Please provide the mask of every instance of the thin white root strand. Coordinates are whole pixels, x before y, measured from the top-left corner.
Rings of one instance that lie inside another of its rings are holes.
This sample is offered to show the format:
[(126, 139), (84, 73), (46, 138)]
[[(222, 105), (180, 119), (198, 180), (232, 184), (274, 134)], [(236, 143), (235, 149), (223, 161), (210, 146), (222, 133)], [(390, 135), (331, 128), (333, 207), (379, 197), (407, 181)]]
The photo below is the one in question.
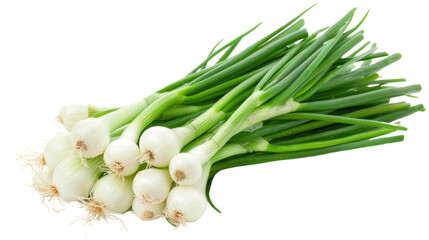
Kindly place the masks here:
[(120, 170), (119, 172), (114, 170), (112, 170), (112, 168), (103, 163), (99, 168), (100, 168), (102, 172), (104, 172), (108, 174), (114, 175), (122, 179), (122, 184), (125, 184), (125, 177), (121, 175), (120, 174)]
[(64, 122), (61, 116), (62, 115), (58, 115), (54, 118), (61, 124), (65, 123)]
[(73, 146), (73, 150), (77, 153), (81, 160), (83, 166), (87, 167), (88, 168), (87, 160), (86, 159), (83, 155), (83, 152), (87, 150), (87, 147), (84, 141), (78, 141), (74, 147)]
[(99, 221), (100, 220), (104, 220), (109, 223), (109, 220), (119, 221), (125, 229), (125, 230), (129, 231), (128, 230), (123, 221), (117, 216), (112, 212), (107, 209), (105, 204), (102, 202), (96, 199), (92, 198), (80, 198), (79, 201), (82, 205), (81, 206), (84, 210), (84, 216), (83, 216), (79, 219), (75, 220), (73, 223), (77, 221), (83, 220), (86, 226), (87, 225), (91, 225), (95, 220)]
[(148, 205), (151, 206), (153, 205), (153, 201), (151, 197), (147, 194), (142, 194), (140, 197), (140, 199), (143, 203)]
[[(50, 212), (50, 208), (46, 202), (47, 201), (52, 202), (52, 210), (56, 213), (58, 213), (64, 210), (63, 204), (60, 198), (59, 197), (59, 192), (55, 185), (52, 184), (47, 182), (45, 186), (39, 186), (32, 184), (31, 187), (32, 187), (41, 194), (42, 198), (41, 202)], [(55, 204), (58, 200), (59, 203), (62, 207), (62, 209), (57, 210), (55, 206)]]
[(155, 157), (152, 151), (148, 150), (144, 150), (141, 154), (141, 156), (139, 160), (140, 162), (140, 164), (147, 163), (147, 166), (150, 166), (152, 161), (154, 161)]
[(16, 154), (16, 159), (20, 164), (21, 165), (25, 167), (27, 166), (31, 168), (34, 173), (39, 173), (46, 164), (45, 158), (43, 154), (38, 152), (34, 151), (27, 147), (21, 151)]
[(176, 210), (172, 211), (169, 211), (168, 208), (165, 208), (163, 211), (164, 215), (168, 220), (174, 224), (176, 228), (180, 226), (185, 226), (186, 228), (186, 220), (182, 212)]

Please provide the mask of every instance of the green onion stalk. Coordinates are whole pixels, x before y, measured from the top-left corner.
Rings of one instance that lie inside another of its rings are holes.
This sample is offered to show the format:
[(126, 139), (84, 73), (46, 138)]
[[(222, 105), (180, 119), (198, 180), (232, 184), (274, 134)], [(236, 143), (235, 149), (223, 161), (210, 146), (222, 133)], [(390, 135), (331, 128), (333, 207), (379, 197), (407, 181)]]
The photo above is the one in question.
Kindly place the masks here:
[[(281, 137), (287, 137), (308, 131), (314, 130), (329, 126), (339, 122), (334, 119), (342, 119), (342, 117), (351, 118), (360, 121), (360, 120), (371, 121), (371, 119), (365, 119), (376, 114), (386, 114), (401, 109), (408, 108), (410, 104), (402, 102), (398, 103), (380, 104), (373, 106), (355, 110), (354, 109), (348, 110), (348, 112), (341, 115), (335, 115), (335, 111), (330, 115), (317, 114), (317, 116), (324, 116), (322, 121), (310, 121), (315, 119), (306, 118), (305, 116), (311, 116), (314, 114), (304, 113), (293, 113), (282, 115), (274, 119), (278, 122), (276, 122), (265, 125), (253, 131), (242, 132), (234, 136), (228, 143), (244, 143), (249, 142), (254, 138), (265, 136), (266, 139), (275, 139)], [(298, 118), (295, 116), (304, 116)], [(364, 119), (358, 119), (363, 117)], [(329, 118), (324, 118), (326, 116)]]
[[(86, 118), (86, 115), (82, 117), (85, 114), (78, 113), (79, 116), (71, 116), (73, 122), (66, 128), (71, 128), (73, 148), (84, 158), (91, 158), (99, 155), (103, 153), (109, 142), (110, 134), (116, 129), (129, 123), (138, 116), (145, 109), (150, 105), (160, 99), (166, 99), (169, 92), (173, 92), (177, 95), (177, 90), (181, 88), (184, 90), (186, 85), (199, 86), (203, 89), (208, 87), (212, 84), (218, 83), (223, 79), (213, 79), (210, 81), (203, 81), (210, 77), (220, 72), (222, 66), (227, 66), (228, 58), (222, 62), (210, 67), (198, 67), (198, 71), (194, 71), (185, 77), (149, 96), (133, 104), (116, 109), (108, 109), (104, 111), (95, 112), (90, 118)], [(241, 35), (213, 53), (209, 55), (204, 62), (208, 61), (224, 50), (230, 48), (241, 41), (244, 37), (255, 29), (256, 27)], [(227, 89), (231, 87), (227, 85), (222, 86)], [(79, 108), (77, 112), (84, 111)], [(157, 115), (160, 115), (162, 111), (159, 111)], [(64, 121), (65, 117), (60, 117)], [(218, 90), (226, 90), (221, 88)], [(223, 55), (227, 58), (229, 56)]]
[[(180, 152), (182, 148), (216, 124), (230, 116), (229, 111), (235, 111), (237, 103), (241, 103), (249, 96), (251, 92), (267, 73), (274, 74), (273, 67), (277, 70), (278, 62), (274, 62), (258, 70), (249, 77), (244, 74), (243, 79), (246, 79), (225, 95), (210, 108), (193, 121), (183, 126), (172, 129), (161, 127), (154, 127), (145, 131), (140, 138), (139, 144), (142, 156), (142, 160), (155, 167), (167, 167), (171, 159)], [(306, 39), (288, 50), (280, 62), (285, 62), (299, 52), (308, 47), (310, 42), (312, 42), (321, 31), (320, 30)], [(275, 73), (277, 77), (279, 73)]]
[(236, 167), (265, 163), (284, 160), (290, 160), (309, 157), (317, 156), (337, 152), (368, 147), (381, 145), (391, 143), (395, 143), (403, 141), (404, 137), (402, 134), (398, 136), (386, 137), (349, 143), (328, 147), (302, 151), (279, 153), (266, 153), (262, 152), (258, 153), (246, 154), (230, 157), (216, 163), (211, 167), (209, 176), (206, 183), (205, 195), (209, 203), (216, 211), (221, 212), (213, 203), (210, 197), (210, 191), (213, 180), (216, 174), (220, 171)]
[(249, 77), (225, 95), (211, 107), (196, 118), (185, 125), (171, 129), (166, 127), (158, 126), (152, 127), (146, 130), (141, 136), (139, 142), (142, 160), (152, 166), (159, 167), (167, 167), (171, 159), (180, 152), (183, 147), (219, 122), (227, 118), (237, 105), (243, 101), (249, 94), (251, 89), (262, 77), (269, 69), (270, 65), (268, 65)]
[[(372, 112), (372, 109), (353, 112), (344, 116), (331, 116), (322, 114), (306, 113), (289, 113), (289, 118), (287, 113), (284, 117), (286, 119), (300, 119), (298, 121), (313, 119), (322, 119), (326, 121), (315, 121), (295, 126), (290, 122), (279, 124), (279, 126), (284, 125), (288, 125), (292, 128), (282, 130), (275, 126), (271, 128), (271, 134), (266, 137), (269, 140), (281, 137), (285, 138), (295, 134), (323, 127), (328, 126), (335, 122), (339, 123), (360, 124), (367, 127), (376, 127), (385, 128), (390, 131), (397, 130), (407, 130), (404, 127), (380, 122), (384, 120), (383, 118), (379, 119), (354, 119), (357, 117), (363, 117)], [(406, 95), (412, 92), (416, 92), (421, 89), (419, 85), (414, 85), (406, 87), (392, 87), (388, 89), (376, 90), (372, 92), (359, 94), (342, 98), (328, 100), (324, 100), (322, 104), (328, 104), (331, 106), (324, 110), (336, 110), (342, 108), (364, 105), (369, 102), (382, 99), (388, 99)], [(240, 126), (239, 130), (244, 130), (249, 126), (256, 124), (270, 118), (265, 114), (259, 114), (256, 110), (247, 118), (244, 125)], [(322, 108), (310, 106), (321, 106), (321, 101), (312, 102), (302, 103), (298, 106), (296, 111), (307, 108), (317, 111)], [(408, 105), (399, 103), (385, 106), (373, 107), (376, 109), (386, 112), (390, 109), (399, 109)], [(259, 139), (255, 146), (268, 147), (270, 151), (277, 152), (276, 147), (269, 145), (264, 145), (267, 142)], [(261, 132), (267, 128), (260, 128), (254, 132), (256, 133)], [(190, 150), (189, 153), (195, 148), (205, 144), (206, 140), (204, 143), (198, 145)], [(217, 132), (207, 139), (210, 139), (219, 132)], [(241, 134), (241, 137), (248, 140), (250, 140)], [(198, 175), (198, 164), (195, 168)], [(243, 133), (251, 135), (255, 133)], [(198, 180), (199, 176), (194, 177)]]
[[(347, 127), (338, 128), (335, 136), (330, 139), (321, 139), (320, 134), (330, 135), (332, 131), (323, 131), (320, 133), (311, 134), (307, 136), (307, 141), (303, 142), (287, 144), (281, 144), (280, 140), (274, 143), (277, 139), (272, 139), (268, 141), (270, 134), (269, 130), (264, 136), (255, 136), (249, 142), (247, 138), (242, 142), (229, 143), (224, 146), (207, 162), (203, 165), (202, 176), (197, 182), (191, 185), (178, 185), (172, 189), (167, 199), (166, 205), (165, 214), (169, 221), (175, 224), (181, 224), (198, 220), (203, 214), (206, 208), (207, 202), (209, 202), (215, 210), (219, 211), (212, 203), (210, 199), (210, 188), (214, 177), (219, 171), (235, 167), (250, 165), (274, 161), (294, 159), (372, 146), (390, 143), (399, 142), (403, 140), (403, 135), (379, 138), (378, 137), (403, 129), (396, 129), (375, 120), (369, 120), (372, 115), (387, 121), (393, 121), (412, 114), (418, 111), (424, 111), (422, 104), (412, 107), (405, 103), (399, 103), (397, 104), (379, 105), (379, 106), (352, 112), (353, 114), (367, 117), (369, 119), (361, 118), (352, 118), (358, 121), (350, 121), (345, 124), (351, 124)], [(334, 120), (335, 116), (331, 115), (322, 119), (331, 124), (334, 122), (339, 126), (344, 125), (343, 117)], [(189, 203), (192, 203), (192, 208), (187, 207)], [(281, 140), (282, 136), (276, 136)], [(284, 117), (288, 117), (287, 113)], [(372, 124), (375, 122), (379, 124)]]
[[(239, 77), (241, 83), (228, 92), (208, 109), (200, 115), (191, 121), (179, 127), (171, 128), (164, 126), (158, 126), (152, 127), (144, 131), (139, 140), (140, 152), (142, 157), (140, 163), (145, 162), (150, 166), (161, 168), (162, 169), (151, 168), (139, 172), (133, 182), (134, 190), (136, 197), (140, 199), (137, 205), (139, 206), (143, 203), (150, 205), (162, 204), (165, 200), (170, 190), (172, 181), (167, 170), (162, 168), (167, 167), (171, 159), (181, 151), (183, 147), (208, 130), (213, 128), (226, 119), (231, 116), (233, 111), (250, 95), (258, 83), (271, 69), (279, 61), (274, 61), (248, 74)], [(279, 35), (271, 39), (260, 51), (274, 45), (280, 44), (284, 45), (283, 39), (288, 37), (302, 27), (303, 21), (298, 21)], [(301, 48), (295, 48), (295, 44), (289, 44), (284, 54), (290, 56), (296, 53)], [(203, 91), (187, 98), (192, 102), (196, 99), (204, 98)], [(262, 43), (276, 34), (280, 30), (277, 30), (252, 46), (255, 46)], [(314, 34), (297, 45), (302, 46), (313, 38), (318, 34)], [(296, 21), (299, 16), (280, 28), (281, 29), (289, 25)], [(217, 90), (209, 89), (210, 94), (216, 94)], [(137, 164), (132, 168), (127, 169), (135, 169)], [(121, 166), (129, 166), (126, 163)]]
[[(194, 139), (213, 127), (217, 123), (230, 115), (229, 111), (239, 102), (244, 100), (248, 96), (247, 92), (252, 89), (246, 90), (268, 70), (266, 70), (249, 78), (228, 93), (209, 109), (185, 125), (174, 128), (170, 128), (163, 126), (155, 126), (150, 128), (144, 132), (140, 139), (140, 147), (143, 159), (148, 165), (162, 168), (168, 166), (169, 162), (174, 155), (178, 154), (184, 145), (186, 145)], [(172, 182), (168, 170), (163, 169), (150, 168), (139, 172), (133, 182), (135, 195), (140, 198), (142, 202), (149, 204), (159, 204), (167, 198)]]
[[(249, 34), (259, 26), (259, 24), (253, 28), (245, 33), (239, 36), (233, 40), (215, 51), (216, 47), (220, 44), (220, 42), (215, 46), (205, 60), (200, 64), (192, 71), (185, 77), (179, 80), (174, 83), (167, 86), (157, 92), (146, 99), (143, 99), (142, 102), (147, 102), (148, 100), (152, 100), (156, 99), (159, 93), (173, 90), (190, 82), (195, 80), (202, 75), (213, 69), (215, 66), (207, 68), (207, 63), (213, 58), (222, 52), (226, 50), (217, 63), (227, 59), (234, 49), (240, 43), (243, 38)], [(61, 108), (59, 114), (57, 118), (64, 126), (70, 132), (74, 126), (78, 121), (87, 119), (88, 117), (92, 117), (97, 118), (103, 116), (121, 108), (112, 108), (100, 107), (92, 105), (84, 104), (70, 104), (72, 105), (67, 105)], [(125, 122), (132, 120), (133, 118), (128, 117), (121, 120)], [(147, 104), (142, 107), (144, 108)]]
[[(243, 38), (256, 29), (258, 25), (219, 48), (220, 42), (212, 49), (204, 61), (195, 67), (187, 76), (133, 104), (116, 108), (105, 108), (88, 105), (71, 105), (61, 108), (59, 119), (70, 133), (58, 135), (47, 143), (42, 154), (31, 156), (31, 166), (38, 168), (33, 178), (33, 186), (46, 199), (58, 198), (67, 201), (79, 200), (85, 207), (87, 212), (86, 220), (117, 218), (112, 213), (123, 213), (131, 209), (141, 220), (151, 220), (164, 215), (172, 224), (181, 224), (198, 220), (204, 212), (208, 203), (218, 210), (211, 202), (209, 193), (213, 179), (218, 172), (229, 168), (275, 161), (301, 158), (402, 141), (404, 136), (384, 136), (395, 132), (408, 130), (395, 121), (425, 109), (422, 105), (413, 106), (405, 102), (391, 103), (392, 98), (407, 96), (421, 90), (421, 85), (394, 87), (389, 84), (402, 82), (406, 79), (381, 79), (377, 72), (401, 59), (401, 55), (377, 52), (377, 45), (364, 42), (363, 31), (358, 30), (367, 15), (355, 26), (348, 29), (356, 9), (349, 12), (333, 25), (308, 34), (301, 17), (309, 8), (282, 26), (237, 54), (231, 55)], [(223, 53), (213, 65), (208, 66), (209, 61)]]
[[(354, 13), (354, 9), (313, 41), (306, 42), (304, 41), (293, 48), (299, 48), (304, 46), (308, 43), (309, 45), (297, 54), (287, 54), (269, 70), (258, 83), (253, 92), (219, 128), (213, 136), (203, 143), (193, 148), (189, 152), (177, 154), (171, 161), (169, 167), (171, 177), (177, 184), (186, 185), (192, 185), (201, 177), (203, 164), (207, 162), (232, 137), (239, 132), (259, 122), (293, 111), (299, 111), (308, 107), (309, 103), (299, 103), (293, 100), (295, 96), (300, 96), (308, 92), (312, 92), (314, 88), (319, 88), (318, 83), (328, 81), (340, 73), (342, 68), (346, 68), (355, 61), (359, 60), (376, 50), (372, 49), (348, 62), (341, 67), (329, 72), (332, 65), (351, 49), (363, 40), (362, 31), (350, 36), (351, 31), (345, 32), (346, 28), (349, 24)], [(356, 104), (352, 99), (342, 104), (331, 104), (330, 108), (341, 108), (347, 105)], [(302, 92), (303, 88), (308, 91)]]
[[(207, 188), (207, 183), (211, 184), (210, 173), (237, 166), (254, 164), (278, 160), (297, 158), (306, 156), (319, 155), (329, 147), (319, 148), (313, 150), (299, 151), (300, 150), (289, 152), (289, 151), (274, 153), (249, 153), (254, 150), (263, 150), (260, 148), (254, 149), (236, 144), (230, 145), (226, 144), (219, 152), (214, 155), (212, 159), (204, 164), (201, 178), (195, 183), (191, 185), (177, 185), (169, 193), (166, 204), (165, 213), (166, 218), (171, 222), (175, 224), (183, 224), (187, 222), (192, 222), (196, 221), (202, 216), (206, 209), (207, 201), (208, 196), (204, 196)], [(377, 134), (368, 134), (368, 138), (385, 134), (392, 131), (381, 131)], [(211, 172), (212, 165), (217, 162), (222, 165)], [(232, 161), (227, 157), (239, 155), (240, 161), (233, 158), (236, 162)], [(348, 141), (340, 139), (344, 144), (333, 145), (337, 148), (346, 145)], [(394, 142), (401, 141), (403, 136), (400, 136), (399, 139), (395, 137)], [(389, 139), (382, 142), (385, 143), (393, 141)], [(358, 148), (363, 146), (358, 145), (353, 148)], [(302, 149), (306, 149), (305, 144)], [(300, 152), (302, 156), (296, 154)], [(364, 142), (369, 140), (361, 140)], [(356, 142), (351, 141), (353, 143), (360, 143)], [(247, 152), (250, 155), (245, 155)], [(354, 138), (357, 140), (361, 138)], [(300, 149), (299, 147), (294, 149)]]
[[(217, 120), (224, 118), (224, 111), (232, 110), (234, 105), (230, 100), (244, 92), (250, 87), (253, 82), (261, 77), (261, 72), (263, 73), (278, 57), (272, 58), (273, 54), (285, 48), (299, 40), (307, 37), (307, 33), (305, 29), (301, 29), (304, 21), (299, 21), (295, 25), (291, 25), (299, 18), (300, 15), (275, 31), (252, 45), (236, 55), (215, 65), (211, 70), (184, 85), (172, 90), (169, 88), (162, 90), (157, 98), (143, 110), (135, 118), (127, 127), (119, 138), (113, 142), (109, 143), (107, 139), (100, 145), (96, 154), (101, 154), (105, 149), (104, 156), (105, 162), (112, 172), (120, 176), (128, 176), (134, 173), (142, 162), (153, 163), (154, 155), (152, 151), (148, 151), (143, 147), (141, 152), (137, 144), (142, 131), (167, 109), (173, 105), (194, 103), (196, 100), (201, 101), (207, 100), (207, 97), (213, 97), (213, 91), (218, 92), (222, 92), (227, 89), (232, 89), (230, 93), (217, 104), (204, 113), (202, 117), (195, 119), (193, 124), (202, 125), (202, 129), (192, 133), (185, 132), (186, 139), (180, 141), (179, 145), (191, 140), (202, 131), (209, 128), (217, 122)], [(277, 35), (286, 32), (289, 33), (267, 44), (262, 48), (259, 47)], [(160, 166), (165, 166), (164, 160), (166, 157), (157, 154), (161, 160)], [(181, 151), (178, 146), (171, 151)], [(108, 136), (105, 130), (103, 136)], [(155, 129), (149, 129), (149, 133)], [(181, 129), (184, 132), (186, 127)], [(171, 137), (171, 132), (167, 133)], [(142, 141), (144, 146), (146, 141)], [(290, 31), (292, 27), (294, 31)], [(194, 95), (198, 95), (197, 99)], [(233, 88), (238, 85), (238, 88)]]
[[(115, 111), (119, 109), (118, 107), (98, 107), (93, 105), (85, 104), (71, 104), (69, 105), (63, 106), (60, 110), (57, 120), (62, 124), (67, 131), (71, 131), (74, 126), (78, 121), (86, 119), (90, 117), (94, 118), (98, 118)], [(207, 102), (203, 104), (191, 105), (177, 105), (167, 110), (160, 115), (157, 120), (169, 120), (199, 111), (207, 109), (211, 106), (210, 102)]]

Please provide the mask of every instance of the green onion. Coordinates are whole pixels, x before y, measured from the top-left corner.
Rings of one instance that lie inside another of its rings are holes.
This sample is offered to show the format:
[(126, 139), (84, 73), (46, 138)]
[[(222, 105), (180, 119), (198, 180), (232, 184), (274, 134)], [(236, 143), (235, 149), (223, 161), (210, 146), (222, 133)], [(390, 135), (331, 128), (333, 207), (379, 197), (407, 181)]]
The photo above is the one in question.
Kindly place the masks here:
[[(292, 96), (301, 89), (309, 81), (311, 75), (318, 67), (322, 68), (333, 61), (328, 58), (324, 63), (323, 61), (332, 48), (338, 43), (351, 19), (355, 11), (352, 10), (338, 22), (328, 29), (308, 47), (304, 49), (294, 57), (287, 55), (273, 68), (277, 70), (282, 69), (281, 73), (272, 79), (274, 72), (268, 72), (257, 85), (252, 95), (247, 98), (243, 103), (216, 132), (210, 139), (200, 145), (195, 147), (187, 153), (182, 153), (175, 156), (171, 161), (169, 168), (171, 177), (176, 183), (184, 185), (191, 185), (199, 179), (202, 173), (202, 165), (206, 162), (232, 137), (239, 131), (232, 131), (231, 129), (240, 129), (240, 131), (260, 121), (253, 122), (254, 117), (251, 115), (252, 111), (258, 107), (262, 107), (265, 110), (258, 114), (267, 117), (275, 117), (275, 113), (280, 112), (286, 113), (298, 109), (300, 105), (292, 100)], [(250, 120), (245, 118), (250, 115)], [(282, 65), (287, 67), (281, 69)], [(266, 101), (269, 104), (263, 105)], [(281, 111), (276, 108), (283, 108)], [(295, 48), (300, 48), (298, 44)], [(322, 44), (327, 41), (325, 45)], [(246, 127), (239, 127), (243, 125)]]
[(85, 104), (76, 104), (62, 107), (58, 118), (69, 133), (59, 134), (48, 142), (41, 153), (27, 151), (20, 155), (33, 170), (32, 186), (42, 195), (43, 200), (78, 201), (85, 209), (84, 221), (119, 219), (116, 215), (131, 211), (142, 220), (150, 220), (165, 216), (168, 222), (175, 226), (199, 220), (209, 204), (218, 211), (210, 199), (210, 190), (215, 175), (220, 171), (235, 167), (307, 157), (403, 141), (404, 136), (389, 136), (394, 132), (408, 130), (395, 121), (425, 109), (422, 104), (413, 106), (406, 102), (392, 102), (395, 98), (411, 95), (421, 90), (420, 84), (394, 88), (394, 83), (405, 82), (404, 78), (380, 79), (378, 72), (401, 59), (401, 55), (378, 51), (378, 45), (364, 40), (364, 31), (359, 29), (369, 12), (354, 26), (349, 27), (355, 12), (354, 8), (332, 25), (308, 34), (302, 16), (310, 7), (288, 22), (238, 53), (233, 53), (245, 37), (256, 29), (260, 24), (221, 46), (222, 40), (212, 48), (207, 57), (183, 78), (134, 103), (120, 107), (103, 108)]
[(69, 157), (58, 164), (53, 172), (52, 183), (49, 187), (49, 191), (45, 195), (51, 197), (59, 197), (60, 199), (68, 201), (79, 200), (83, 198), (87, 198), (90, 192), (101, 173), (100, 167), (104, 160), (100, 157), (92, 159), (88, 159), (87, 166), (82, 165), (80, 156), (72, 152)]
[(90, 197), (79, 199), (85, 208), (87, 215), (83, 219), (89, 222), (96, 220), (102, 219), (106, 220), (111, 219), (115, 219), (114, 213), (124, 213), (129, 210), (132, 205), (134, 194), (132, 188), (133, 177), (121, 178), (115, 175), (108, 174), (101, 177), (93, 186)]
[(315, 156), (337, 152), (350, 150), (367, 147), (399, 142), (403, 141), (404, 136), (400, 135), (401, 136), (388, 137), (371, 140), (367, 140), (350, 143), (339, 145), (323, 148), (311, 150), (293, 152), (279, 153), (265, 153), (247, 154), (236, 156), (232, 155), (233, 157), (218, 162), (214, 164), (210, 171), (209, 179), (208, 177), (207, 182), (207, 186), (205, 190), (205, 193), (209, 203), (216, 211), (221, 212), (212, 202), (210, 198), (210, 191), (213, 179), (216, 174), (220, 171), (236, 167), (258, 164), (282, 160), (291, 160), (295, 159)]
[[(196, 78), (188, 84), (178, 88), (169, 92), (164, 92), (135, 118), (124, 131), (120, 138), (109, 144), (104, 155), (105, 163), (112, 171), (121, 176), (127, 176), (134, 173), (143, 161), (153, 164), (153, 157), (156, 150), (143, 148), (139, 150), (137, 142), (142, 131), (164, 111), (173, 105), (184, 103), (187, 95), (191, 95), (198, 91), (209, 89), (221, 81), (225, 82), (228, 78), (234, 80), (236, 74), (246, 74), (261, 67), (261, 61), (265, 60), (272, 54), (283, 47), (301, 39), (307, 37), (307, 32), (301, 29), (284, 36), (268, 44), (262, 49), (257, 48), (278, 33), (285, 29), (297, 19), (291, 21), (280, 29), (272, 33), (229, 59), (224, 61), (209, 71)], [(187, 140), (179, 140), (168, 145), (172, 153), (179, 152), (182, 144)], [(211, 113), (208, 109), (206, 116), (195, 119), (204, 124), (206, 119), (216, 118), (217, 113)], [(165, 166), (172, 156), (160, 156), (160, 163), (156, 166)], [(240, 93), (248, 87), (248, 83), (234, 91), (237, 93), (231, 93), (229, 97), (233, 97)], [(165, 134), (167, 139), (174, 139), (174, 134), (165, 129), (159, 135)], [(194, 137), (200, 135), (198, 132), (186, 134), (189, 142)], [(209, 128), (218, 121), (216, 120), (203, 125), (202, 130)], [(216, 107), (219, 113), (224, 105), (228, 102), (225, 100)], [(139, 143), (150, 147), (151, 143), (141, 139)], [(154, 131), (158, 131), (158, 128), (146, 131), (146, 135)], [(254, 76), (250, 76), (250, 79), (259, 78), (257, 72)], [(163, 140), (155, 139), (155, 144)], [(99, 153), (105, 150), (99, 148)]]

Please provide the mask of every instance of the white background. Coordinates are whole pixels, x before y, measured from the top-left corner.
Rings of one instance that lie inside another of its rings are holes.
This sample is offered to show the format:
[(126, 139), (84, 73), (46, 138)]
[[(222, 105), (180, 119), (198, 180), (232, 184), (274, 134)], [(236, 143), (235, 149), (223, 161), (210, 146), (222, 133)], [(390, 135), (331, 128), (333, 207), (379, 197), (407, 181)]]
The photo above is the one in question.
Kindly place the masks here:
[[(429, 216), (428, 131), (428, 118), (426, 113), (418, 113), (402, 122), (409, 130), (403, 143), (364, 149), (298, 160), (279, 162), (224, 171), (215, 179), (212, 191), (213, 200), (224, 213), (220, 214), (209, 208), (201, 220), (184, 228), (174, 229), (164, 220), (142, 222), (129, 213), (121, 217), (127, 227), (127, 232), (119, 222), (98, 222), (87, 228), (82, 222), (70, 223), (79, 218), (82, 212), (76, 205), (66, 205), (66, 210), (58, 214), (49, 211), (40, 203), (41, 197), (27, 185), (31, 179), (29, 171), (21, 168), (14, 159), (17, 151), (28, 145), (33, 147), (51, 137), (61, 128), (54, 119), (61, 105), (72, 103), (90, 103), (103, 106), (120, 105), (133, 102), (183, 76), (204, 58), (213, 45), (222, 38), (229, 40), (262, 21), (263, 25), (244, 42), (245, 46), (287, 21), (315, 2), (309, 1), (66, 1), (29, 1), (13, 0), (0, 2), (0, 91), (2, 136), (0, 140), (2, 165), (0, 209), (2, 237), (42, 239), (142, 239), (171, 237), (175, 239), (218, 239), (223, 237), (257, 239), (270, 237), (292, 239), (429, 239)], [(377, 43), (382, 51), (403, 53), (403, 60), (380, 73), (387, 78), (406, 77), (409, 84), (422, 83), (426, 87), (428, 64), (427, 31), (428, 15), (422, 1), (320, 1), (319, 5), (304, 16), (310, 32), (333, 23), (353, 7), (358, 7), (355, 22), (370, 8), (371, 12), (364, 25), (366, 39)], [(425, 89), (413, 103), (427, 103), (427, 93)]]

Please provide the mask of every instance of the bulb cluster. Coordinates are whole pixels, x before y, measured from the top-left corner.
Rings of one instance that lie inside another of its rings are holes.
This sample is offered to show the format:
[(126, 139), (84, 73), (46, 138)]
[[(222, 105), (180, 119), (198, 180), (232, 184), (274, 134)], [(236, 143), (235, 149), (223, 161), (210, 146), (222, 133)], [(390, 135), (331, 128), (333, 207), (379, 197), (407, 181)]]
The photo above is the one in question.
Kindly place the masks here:
[[(135, 103), (119, 108), (103, 108), (82, 104), (62, 107), (58, 119), (67, 131), (56, 136), (49, 141), (40, 155), (30, 155), (34, 172), (32, 184), (45, 200), (59, 199), (63, 202), (76, 201), (84, 206), (86, 221), (114, 218), (130, 210), (141, 220), (151, 220), (164, 217), (172, 224), (179, 225), (196, 221), (202, 217), (208, 205), (211, 182), (218, 171), (234, 167), (287, 159), (292, 159), (402, 141), (404, 136), (380, 137), (407, 128), (390, 123), (424, 109), (422, 105), (412, 106), (406, 102), (392, 103), (391, 99), (420, 91), (421, 87), (417, 85), (402, 87), (385, 86), (405, 79), (390, 79), (380, 80), (377, 71), (402, 58), (400, 54), (377, 53), (375, 44), (365, 51), (370, 42), (357, 46), (363, 39), (363, 32), (352, 33), (362, 24), (346, 31), (356, 10), (352, 10), (330, 27), (309, 35), (303, 27), (304, 21), (299, 19), (303, 13), (272, 33), (234, 56), (229, 56), (241, 39), (253, 30), (245, 33), (216, 51), (212, 51), (207, 59), (186, 77)], [(226, 49), (224, 55), (212, 66), (208, 67), (207, 62)]]

